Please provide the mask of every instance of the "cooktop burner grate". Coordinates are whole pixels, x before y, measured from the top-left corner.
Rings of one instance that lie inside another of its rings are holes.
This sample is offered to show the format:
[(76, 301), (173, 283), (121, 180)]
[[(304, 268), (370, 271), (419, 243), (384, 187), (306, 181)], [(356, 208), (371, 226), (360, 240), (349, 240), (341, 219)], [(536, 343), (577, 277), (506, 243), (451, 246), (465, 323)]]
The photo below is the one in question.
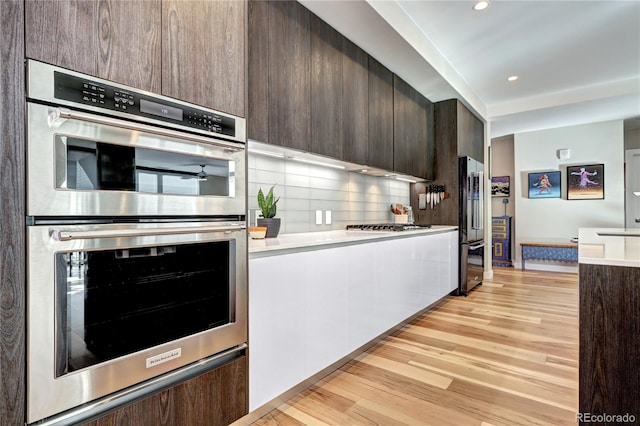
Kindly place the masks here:
[(409, 224), (387, 223), (381, 224), (365, 224), (347, 225), (346, 230), (373, 231), (397, 232), (402, 231), (414, 230), (427, 229), (432, 226), (429, 224)]

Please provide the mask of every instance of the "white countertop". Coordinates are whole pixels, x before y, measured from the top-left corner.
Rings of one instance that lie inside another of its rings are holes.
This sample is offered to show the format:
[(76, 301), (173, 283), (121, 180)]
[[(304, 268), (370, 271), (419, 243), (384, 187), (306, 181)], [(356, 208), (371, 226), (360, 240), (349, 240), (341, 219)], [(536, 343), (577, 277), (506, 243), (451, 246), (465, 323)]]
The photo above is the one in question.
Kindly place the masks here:
[(579, 263), (617, 266), (636, 267), (640, 267), (640, 229), (610, 228), (581, 228), (579, 231)]
[(434, 225), (431, 228), (425, 229), (396, 232), (391, 231), (387, 232), (373, 231), (353, 231), (339, 230), (303, 233), (281, 234), (277, 238), (255, 239), (249, 238), (248, 249), (250, 257), (258, 257), (267, 256), (305, 250), (327, 248), (330, 246), (342, 246), (387, 239), (404, 238), (453, 231), (457, 230), (458, 226)]

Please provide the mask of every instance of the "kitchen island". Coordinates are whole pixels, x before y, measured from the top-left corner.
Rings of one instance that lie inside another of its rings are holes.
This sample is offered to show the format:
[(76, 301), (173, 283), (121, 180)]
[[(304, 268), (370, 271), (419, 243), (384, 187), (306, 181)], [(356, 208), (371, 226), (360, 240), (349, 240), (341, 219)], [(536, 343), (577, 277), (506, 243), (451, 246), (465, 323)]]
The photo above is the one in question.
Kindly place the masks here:
[[(640, 229), (589, 229), (579, 230), (579, 304), (580, 344), (579, 367), (579, 413), (578, 422), (589, 423), (587, 415), (634, 416), (632, 423), (640, 420), (640, 317)], [(599, 423), (613, 423), (622, 418), (612, 417)]]
[(458, 232), (455, 226), (435, 226), (430, 229), (395, 232), (335, 231), (281, 235), (277, 238), (249, 241), (249, 411), (265, 412), (279, 401), (309, 385), (346, 362), (354, 355), (366, 349), (387, 334), (422, 312), (458, 287)]

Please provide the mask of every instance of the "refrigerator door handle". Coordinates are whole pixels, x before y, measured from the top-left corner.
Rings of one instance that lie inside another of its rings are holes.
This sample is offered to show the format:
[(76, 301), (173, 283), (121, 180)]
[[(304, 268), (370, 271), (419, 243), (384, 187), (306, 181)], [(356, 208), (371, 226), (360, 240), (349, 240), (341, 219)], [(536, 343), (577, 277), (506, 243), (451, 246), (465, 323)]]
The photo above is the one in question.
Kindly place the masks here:
[(471, 245), (468, 243), (462, 243), (465, 244), (469, 244), (469, 250), (471, 251), (476, 250), (478, 249), (486, 246), (486, 243), (484, 242), (482, 242), (477, 244)]
[(479, 170), (478, 175), (478, 190), (479, 194), (478, 199), (478, 229), (483, 229), (484, 215), (484, 172)]

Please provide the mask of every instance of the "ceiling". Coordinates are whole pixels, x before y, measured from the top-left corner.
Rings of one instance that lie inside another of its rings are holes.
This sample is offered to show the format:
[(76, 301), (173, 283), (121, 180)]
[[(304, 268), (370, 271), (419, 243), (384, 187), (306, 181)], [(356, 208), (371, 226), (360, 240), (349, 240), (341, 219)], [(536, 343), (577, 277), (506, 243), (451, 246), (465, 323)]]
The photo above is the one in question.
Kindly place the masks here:
[[(625, 128), (640, 128), (640, 1), (549, 1), (492, 1), (488, 9), (479, 12), (472, 9), (473, 1), (459, 0), (439, 1), (392, 0), (299, 0), (308, 8), (420, 91), (433, 102), (457, 97), (490, 125), (490, 137), (534, 130), (617, 119), (625, 120)], [(511, 74), (520, 77), (514, 83), (506, 80)]]

